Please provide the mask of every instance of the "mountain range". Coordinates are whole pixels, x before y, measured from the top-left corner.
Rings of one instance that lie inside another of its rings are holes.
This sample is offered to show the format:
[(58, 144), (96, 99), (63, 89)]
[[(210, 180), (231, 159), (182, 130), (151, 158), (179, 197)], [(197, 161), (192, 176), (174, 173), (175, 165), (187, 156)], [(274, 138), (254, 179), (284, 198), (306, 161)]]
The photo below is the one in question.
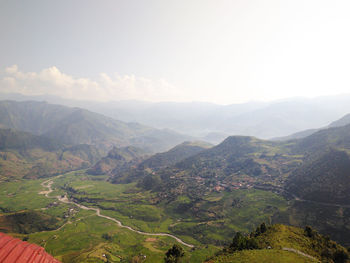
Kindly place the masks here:
[(156, 129), (136, 123), (127, 123), (79, 108), (72, 108), (59, 105), (49, 104), (45, 102), (27, 101), (23, 102), (9, 101), (0, 101), (0, 127), (13, 129), (47, 137), (68, 145), (85, 144), (93, 145), (106, 151), (110, 149), (114, 146), (123, 146), (134, 145), (152, 152), (164, 151), (182, 142), (191, 138), (191, 137), (180, 134), (167, 129)]
[(86, 168), (98, 161), (103, 155), (102, 151), (91, 145), (84, 144), (76, 145), (65, 145), (60, 143), (53, 139), (47, 137), (35, 135), (25, 132), (8, 129), (0, 129), (0, 180), (5, 181), (23, 178), (36, 178), (47, 177), (74, 170)]
[(350, 114), (346, 114), (346, 115), (339, 119), (330, 123), (330, 124), (322, 128), (313, 129), (309, 129), (295, 133), (283, 137), (273, 138), (273, 140), (281, 141), (285, 141), (289, 140), (298, 139), (304, 138), (317, 132), (321, 130), (328, 129), (328, 128), (345, 126), (349, 124), (350, 124)]
[(295, 98), (270, 102), (252, 102), (240, 104), (220, 105), (210, 103), (196, 102), (179, 103), (171, 102), (163, 102), (157, 103), (137, 101), (122, 101), (100, 102), (69, 100), (52, 96), (26, 96), (18, 94), (12, 94), (0, 93), (0, 99), (8, 99), (21, 101), (30, 100), (43, 101), (87, 109), (125, 122), (136, 122), (161, 129), (167, 128), (199, 138), (217, 144), (230, 135), (247, 135), (265, 139), (287, 136), (300, 131), (322, 127), (350, 112), (350, 95), (346, 94), (337, 96), (320, 97), (311, 99), (303, 98)]

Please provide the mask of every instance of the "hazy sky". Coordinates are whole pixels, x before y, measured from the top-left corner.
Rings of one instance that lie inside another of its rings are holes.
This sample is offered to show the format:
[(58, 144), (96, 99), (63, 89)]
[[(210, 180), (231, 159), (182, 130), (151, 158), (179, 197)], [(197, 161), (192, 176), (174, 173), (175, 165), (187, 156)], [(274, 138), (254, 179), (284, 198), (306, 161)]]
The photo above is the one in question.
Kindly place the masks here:
[(271, 100), (294, 96), (315, 96), (350, 92), (350, 1), (294, 0), (275, 1), (269, 0), (126, 0), (122, 1), (66, 0), (49, 1), (45, 0), (0, 0), (0, 91), (19, 92), (26, 94), (50, 94), (79, 99), (109, 100), (132, 99), (158, 101), (207, 101), (226, 104), (256, 100)]

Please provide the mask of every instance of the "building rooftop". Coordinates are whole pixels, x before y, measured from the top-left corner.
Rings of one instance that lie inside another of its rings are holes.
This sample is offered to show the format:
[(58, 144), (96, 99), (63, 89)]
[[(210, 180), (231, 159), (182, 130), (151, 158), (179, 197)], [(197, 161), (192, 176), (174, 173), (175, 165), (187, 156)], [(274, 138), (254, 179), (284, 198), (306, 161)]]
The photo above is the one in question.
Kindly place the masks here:
[(12, 263), (16, 262), (21, 263), (61, 263), (59, 261), (49, 254), (45, 252), (44, 248), (34, 244), (29, 243), (2, 233), (0, 233), (0, 262), (5, 263)]

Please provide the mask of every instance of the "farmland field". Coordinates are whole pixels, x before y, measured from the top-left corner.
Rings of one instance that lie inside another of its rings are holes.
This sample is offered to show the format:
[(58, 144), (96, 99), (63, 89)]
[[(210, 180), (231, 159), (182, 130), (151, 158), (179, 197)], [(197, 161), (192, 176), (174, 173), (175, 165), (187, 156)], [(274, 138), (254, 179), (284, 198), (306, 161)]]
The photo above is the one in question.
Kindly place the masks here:
[[(86, 174), (84, 170), (80, 170), (52, 178), (53, 182), (52, 189), (48, 199), (43, 193), (48, 190), (41, 185), (45, 180), (22, 180), (20, 184), (16, 182), (3, 183), (0, 188), (0, 205), (2, 213), (1, 217), (26, 211), (36, 212), (46, 216), (46, 220), (55, 220), (55, 229), (50, 228), (43, 230), (21, 228), (23, 231), (16, 234), (42, 246), (50, 253), (65, 262), (105, 262), (107, 258), (111, 262), (126, 262), (134, 260), (136, 262), (162, 262), (166, 250), (176, 242), (173, 238), (157, 236), (151, 237), (138, 234), (127, 229), (121, 228), (114, 222), (97, 216), (95, 211), (84, 210), (72, 204), (61, 203), (54, 196), (68, 194), (70, 199), (88, 207), (100, 208), (102, 214), (119, 220), (122, 224), (144, 232), (155, 233), (170, 233), (195, 246), (194, 250), (185, 246), (185, 260), (192, 262), (201, 262), (231, 240), (236, 230), (247, 232), (262, 221), (269, 221), (274, 213), (279, 210), (284, 211), (287, 206), (286, 200), (270, 192), (255, 190), (240, 190), (232, 192), (211, 193), (192, 205), (199, 208), (195, 213), (191, 210), (180, 212), (179, 208), (186, 208), (186, 204), (192, 201), (186, 196), (181, 196), (172, 202), (166, 203), (158, 199), (156, 194), (150, 191), (141, 190), (136, 184), (112, 184), (106, 181), (104, 176), (91, 176)], [(13, 232), (16, 226), (6, 232)]]

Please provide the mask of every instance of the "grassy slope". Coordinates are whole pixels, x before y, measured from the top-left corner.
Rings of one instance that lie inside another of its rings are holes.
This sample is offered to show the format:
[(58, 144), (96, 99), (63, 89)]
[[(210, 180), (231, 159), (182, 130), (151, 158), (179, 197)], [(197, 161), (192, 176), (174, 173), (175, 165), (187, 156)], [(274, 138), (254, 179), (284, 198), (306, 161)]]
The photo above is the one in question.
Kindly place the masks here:
[[(323, 262), (332, 262), (332, 254), (338, 251), (346, 251), (346, 249), (325, 237), (313, 231), (311, 236), (308, 236), (303, 229), (284, 225), (277, 224), (269, 227), (266, 232), (255, 237), (256, 243), (259, 249), (236, 251), (230, 252), (230, 247), (225, 251), (221, 252), (215, 257), (207, 262), (213, 263), (240, 262), (279, 262), (283, 263), (290, 262), (318, 262), (319, 260)], [(328, 251), (329, 255), (327, 257), (324, 251)], [(294, 251), (285, 251), (286, 249), (292, 250)], [(344, 261), (336, 261), (340, 263)]]
[(272, 263), (270, 262), (279, 263), (305, 263), (318, 262), (317, 260), (313, 260), (297, 254), (292, 252), (279, 250), (275, 249), (264, 249), (262, 250), (246, 250), (237, 252), (233, 254), (227, 255), (221, 255), (213, 259), (208, 261), (208, 263), (267, 263)]
[(316, 251), (312, 244), (313, 244), (311, 239), (304, 235), (304, 229), (283, 225), (277, 224), (279, 225), (274, 225), (265, 233), (258, 237), (258, 241), (260, 246), (265, 247), (270, 246), (276, 249), (288, 248), (292, 248), (298, 250), (315, 257), (318, 257), (320, 253)]

